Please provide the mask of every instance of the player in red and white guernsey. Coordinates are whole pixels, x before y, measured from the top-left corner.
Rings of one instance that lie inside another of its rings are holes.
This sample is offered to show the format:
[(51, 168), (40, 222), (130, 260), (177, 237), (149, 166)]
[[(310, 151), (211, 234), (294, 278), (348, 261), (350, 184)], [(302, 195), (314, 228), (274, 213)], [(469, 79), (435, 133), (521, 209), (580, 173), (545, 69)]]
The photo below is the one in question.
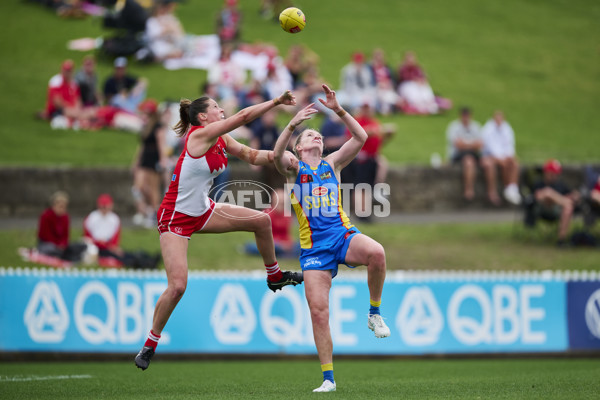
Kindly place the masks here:
[(186, 135), (184, 148), (175, 168), (170, 185), (157, 214), (161, 249), (169, 284), (155, 305), (152, 328), (144, 346), (135, 359), (136, 366), (145, 370), (154, 354), (160, 335), (172, 312), (185, 292), (188, 272), (187, 257), (188, 241), (193, 233), (221, 233), (237, 231), (254, 232), (257, 246), (262, 257), (267, 271), (267, 286), (274, 291), (288, 285), (296, 285), (304, 281), (301, 273), (280, 270), (275, 255), (270, 217), (266, 213), (235, 205), (213, 202), (208, 195), (214, 178), (228, 166), (227, 154), (231, 154), (252, 165), (265, 165), (273, 162), (273, 151), (253, 149), (236, 141), (227, 133), (257, 118), (278, 105), (296, 105), (295, 98), (289, 90), (278, 98), (246, 108), (226, 119), (223, 111), (214, 99), (202, 97), (192, 101), (185, 99), (180, 102), (180, 121), (174, 129), (180, 137)]

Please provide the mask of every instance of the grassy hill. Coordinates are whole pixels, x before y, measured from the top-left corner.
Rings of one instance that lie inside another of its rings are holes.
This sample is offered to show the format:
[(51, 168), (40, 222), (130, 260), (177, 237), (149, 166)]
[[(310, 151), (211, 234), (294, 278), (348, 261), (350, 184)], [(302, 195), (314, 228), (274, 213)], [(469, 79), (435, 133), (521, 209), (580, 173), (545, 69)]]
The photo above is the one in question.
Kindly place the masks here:
[[(600, 24), (600, 2), (574, 0), (481, 2), (476, 0), (400, 2), (347, 0), (343, 2), (303, 0), (294, 3), (307, 14), (307, 27), (300, 35), (285, 34), (276, 23), (263, 20), (258, 13), (258, 1), (243, 1), (243, 39), (250, 42), (265, 41), (277, 45), (283, 55), (292, 43), (304, 43), (320, 55), (322, 75), (336, 88), (338, 84), (340, 68), (348, 62), (351, 51), (362, 50), (369, 54), (376, 46), (384, 49), (391, 64), (396, 68), (405, 50), (415, 50), (428, 75), (435, 91), (452, 99), (456, 106), (471, 105), (477, 119), (483, 123), (496, 108), (503, 109), (516, 132), (517, 150), (522, 162), (533, 164), (554, 156), (565, 162), (585, 162), (598, 160), (600, 117), (597, 111), (600, 105)], [(33, 119), (33, 113), (44, 106), (47, 80), (57, 72), (63, 58), (73, 58), (79, 66), (83, 53), (66, 50), (67, 41), (82, 37), (97, 37), (109, 33), (101, 27), (101, 19), (62, 20), (43, 8), (25, 1), (0, 1), (0, 13), (4, 16), (1, 40), (0, 83), (0, 165), (107, 165), (126, 166), (130, 163), (137, 141), (134, 135), (106, 130), (98, 132), (52, 131), (47, 124)], [(454, 110), (445, 115), (429, 117), (391, 116), (383, 120), (398, 124), (398, 133), (384, 151), (393, 164), (426, 164), (432, 152), (445, 153), (445, 126), (457, 115)], [(149, 95), (160, 99), (198, 96), (206, 74), (199, 70), (166, 71), (159, 65), (131, 65), (130, 72), (150, 79)], [(177, 11), (186, 31), (197, 34), (213, 33), (214, 17), (222, 2), (215, 1), (186, 1)], [(102, 60), (98, 67), (102, 79), (112, 70), (110, 60)]]

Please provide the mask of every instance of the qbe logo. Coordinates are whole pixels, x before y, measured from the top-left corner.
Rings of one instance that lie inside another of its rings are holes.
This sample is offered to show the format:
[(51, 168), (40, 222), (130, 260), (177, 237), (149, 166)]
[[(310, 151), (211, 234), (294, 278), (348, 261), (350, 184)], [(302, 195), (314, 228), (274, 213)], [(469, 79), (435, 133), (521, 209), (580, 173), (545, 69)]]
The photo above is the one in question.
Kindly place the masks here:
[(592, 293), (587, 302), (585, 309), (585, 318), (586, 324), (591, 333), (597, 338), (600, 339), (600, 289), (599, 289)]
[(25, 311), (24, 316), (24, 322), (27, 327), (29, 335), (34, 341), (42, 343), (58, 343), (63, 340), (70, 321), (68, 312), (61, 292), (57, 284), (53, 282), (42, 281), (36, 285)]

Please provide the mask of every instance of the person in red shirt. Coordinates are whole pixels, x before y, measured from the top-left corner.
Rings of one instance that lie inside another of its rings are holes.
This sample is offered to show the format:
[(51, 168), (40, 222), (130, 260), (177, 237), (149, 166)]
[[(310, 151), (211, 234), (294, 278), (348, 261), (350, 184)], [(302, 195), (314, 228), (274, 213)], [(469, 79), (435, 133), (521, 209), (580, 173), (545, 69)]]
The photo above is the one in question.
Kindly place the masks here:
[(45, 118), (51, 120), (58, 116), (63, 116), (67, 118), (70, 126), (77, 121), (85, 129), (96, 116), (97, 107), (83, 107), (81, 99), (80, 89), (73, 76), (73, 72), (75, 66), (73, 60), (67, 59), (61, 64), (61, 73), (56, 75), (51, 78), (48, 85), (47, 100), (45, 112)]
[(39, 253), (63, 259), (69, 261), (79, 261), (83, 252), (87, 247), (85, 243), (69, 243), (69, 239), (70, 219), (67, 210), (69, 198), (65, 192), (59, 191), (50, 196), (50, 207), (42, 213), (39, 220), (37, 249)]

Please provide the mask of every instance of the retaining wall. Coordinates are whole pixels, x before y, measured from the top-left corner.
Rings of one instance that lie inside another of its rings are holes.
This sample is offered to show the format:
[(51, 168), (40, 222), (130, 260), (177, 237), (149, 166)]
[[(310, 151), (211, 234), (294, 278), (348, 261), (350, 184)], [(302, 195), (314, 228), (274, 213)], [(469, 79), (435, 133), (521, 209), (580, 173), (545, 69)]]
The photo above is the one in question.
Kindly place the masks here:
[[(82, 217), (94, 209), (97, 196), (102, 193), (109, 192), (115, 200), (115, 211), (122, 216), (131, 215), (135, 211), (131, 192), (132, 176), (129, 169), (119, 168), (72, 168), (60, 167), (44, 168), (22, 167), (1, 167), (0, 172), (0, 180), (4, 189), (0, 192), (0, 217), (37, 217), (47, 205), (49, 196), (57, 190), (65, 190), (71, 197), (69, 208), (71, 215)], [(437, 169), (426, 167), (394, 167), (390, 169), (387, 181), (391, 185), (390, 202), (392, 212), (409, 212), (444, 211), (463, 208), (461, 169), (455, 166), (447, 166)], [(231, 172), (231, 180), (261, 180), (259, 173), (238, 162), (232, 162), (230, 166)], [(565, 166), (563, 174), (566, 182), (573, 188), (580, 187), (583, 181), (583, 166)], [(476, 187), (477, 197), (469, 207), (474, 208), (490, 207), (486, 204), (484, 180), (480, 171)]]

